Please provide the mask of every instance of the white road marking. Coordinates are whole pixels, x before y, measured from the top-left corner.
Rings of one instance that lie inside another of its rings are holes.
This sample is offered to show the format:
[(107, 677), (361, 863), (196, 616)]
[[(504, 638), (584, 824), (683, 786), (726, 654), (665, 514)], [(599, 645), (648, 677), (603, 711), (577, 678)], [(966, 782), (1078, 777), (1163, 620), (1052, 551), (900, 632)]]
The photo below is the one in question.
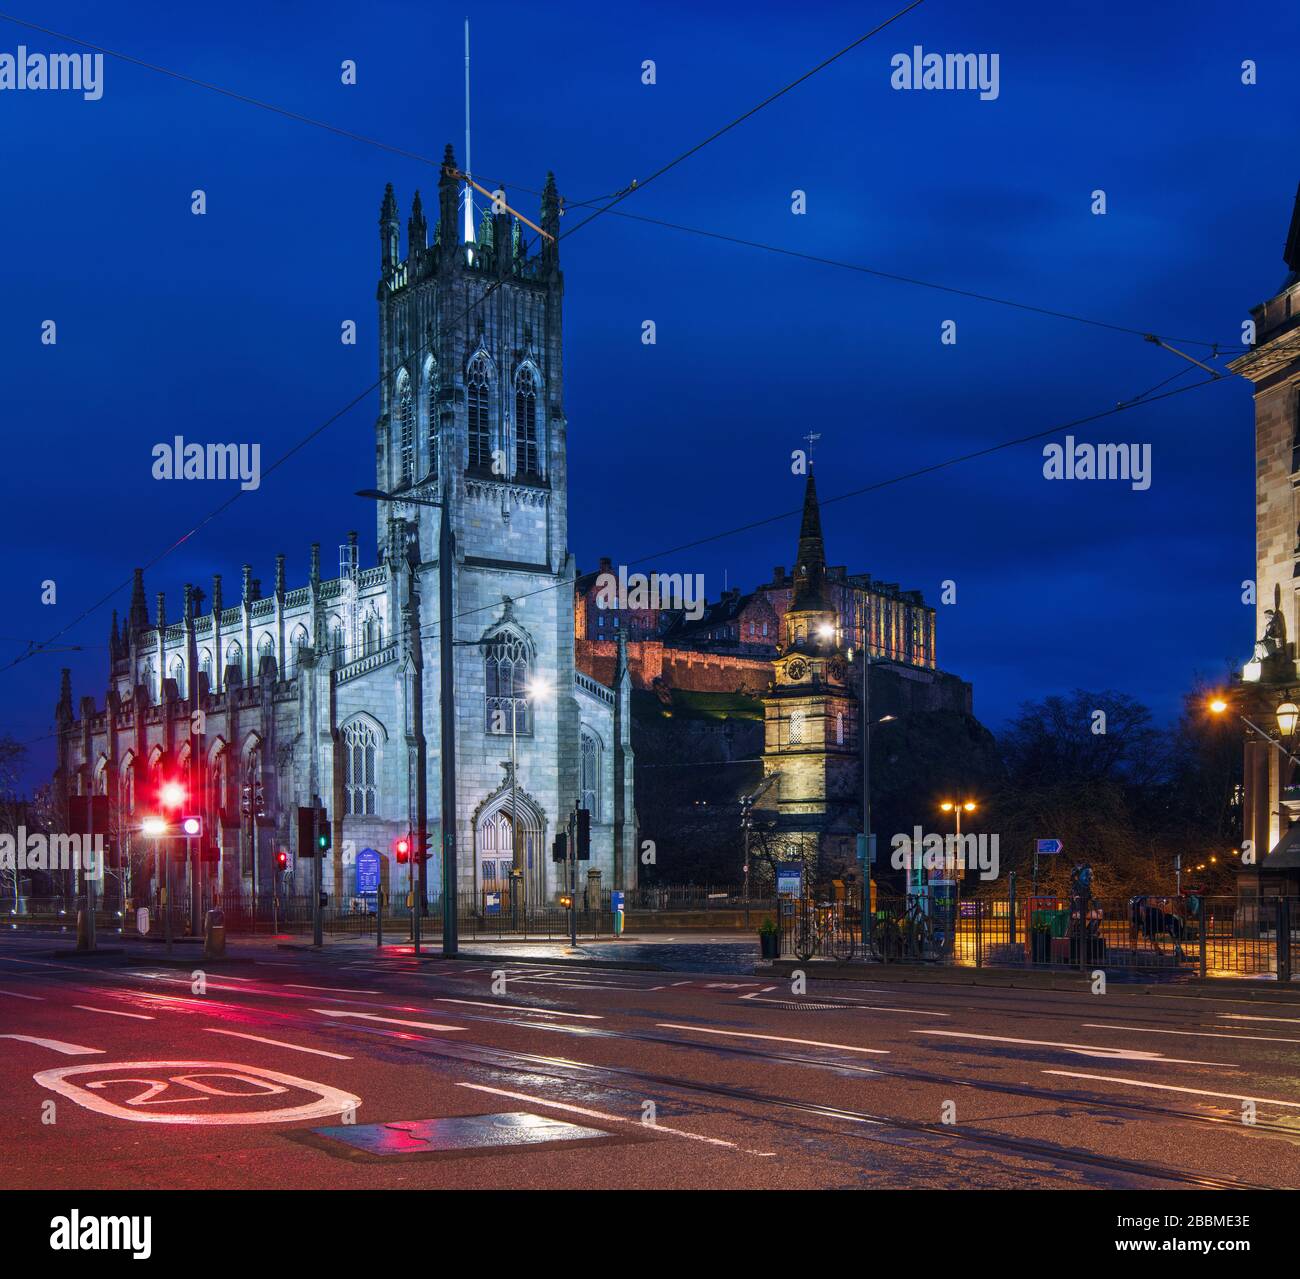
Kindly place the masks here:
[(822, 1041), (817, 1041), (750, 1032), (739, 1032), (670, 1023), (657, 1023), (657, 1027), (699, 1032), (697, 1033), (767, 1040), (809, 1046), (837, 1049), (859, 1053), (878, 1055), (890, 1055), (890, 1050), (882, 1050)]
[(712, 1145), (725, 1147), (761, 1157), (774, 1157), (774, 1152), (763, 1152), (747, 1150), (732, 1142), (661, 1125), (643, 1125), (641, 1121), (513, 1091), (495, 1088), (484, 1085), (460, 1082), (456, 1086), (528, 1102), (532, 1104), (584, 1115), (588, 1117), (621, 1124), (628, 1124), (678, 1136)]
[(435, 1002), (442, 1002), (487, 1008), (504, 1011), (513, 1011), (548, 1016), (557, 1016), (599, 1020), (603, 1020), (603, 1016), (521, 1006), (506, 1005), (484, 1001), (477, 1001), (445, 997), (434, 997)]
[(203, 1028), (209, 1033), (216, 1033), (252, 1041), (343, 1061), (352, 1060), (349, 1056), (249, 1034), (218, 1028)]
[(1227, 1013), (1220, 1013), (1219, 1016), (1226, 1019), (1235, 1020), (1275, 1022), (1294, 1024), (1300, 1024), (1300, 1018), (1286, 1018)]
[(1194, 1037), (1208, 1037), (1232, 1040), (1255, 1041), (1259, 1042), (1300, 1043), (1300, 1039), (1294, 1039), (1269, 1036), (1256, 1036), (1241, 1034), (1230, 1034), (1202, 1031), (1186, 1031), (1092, 1023), (1085, 1023), (1083, 1028), (1098, 1028), (1129, 1031), (1145, 1034), (1161, 1034)]
[[(825, 997), (835, 998), (845, 1010), (856, 1009), (913, 1015), (946, 1018), (951, 1017), (949, 1013), (906, 1008), (868, 1005), (852, 1002), (844, 1002), (838, 997)], [(755, 992), (739, 997), (743, 1000), (773, 1004), (786, 1004), (788, 1000), (765, 999), (760, 992)], [(816, 996), (805, 996), (811, 1002), (816, 1002)]]
[(45, 998), (20, 993), (8, 990), (0, 989), (0, 994), (27, 1000), (32, 1001), (43, 1002)]
[(10, 1039), (30, 1043), (47, 1048), (65, 1055), (86, 1055), (101, 1054), (106, 1050), (95, 1048), (91, 1048), (56, 1040), (18, 1034), (2, 1034), (0, 1039)]
[(145, 1020), (154, 1020), (153, 1016), (131, 1013), (115, 1010), (83, 1005), (75, 1005), (72, 1007), (87, 1011), (93, 1011), (110, 1015)]
[(1192, 1064), (1228, 1067), (1235, 1067), (1236, 1063), (1212, 1062), (1197, 1060), (1169, 1058), (1157, 1052), (1133, 1049), (1121, 1049), (1054, 1041), (1041, 1041), (1029, 1039), (971, 1033), (934, 1030), (917, 1030), (913, 1033), (1009, 1044), (1056, 1047), (1081, 1055), (1134, 1061), (1155, 1062), (1166, 1064)]
[[(52, 1069), (32, 1076), (35, 1083), (71, 1099), (86, 1109), (111, 1117), (146, 1123), (206, 1125), (238, 1125), (297, 1121), (341, 1116), (361, 1106), (361, 1098), (331, 1087), (264, 1068), (225, 1062), (197, 1061), (144, 1061), (108, 1063)], [(316, 1100), (300, 1106), (265, 1112), (205, 1113), (146, 1113), (126, 1107), (164, 1104), (152, 1101), (153, 1096), (175, 1084), (199, 1093), (199, 1101), (208, 1102), (215, 1096), (251, 1096), (245, 1093), (235, 1094), (196, 1081), (224, 1076), (263, 1086), (262, 1097), (297, 1088), (316, 1095)], [(84, 1085), (68, 1082), (72, 1076), (122, 1070), (199, 1072), (159, 1080), (131, 1077), (115, 1081), (109, 1077)], [(122, 1106), (89, 1089), (113, 1082), (147, 1083), (150, 1087)]]
[(378, 994), (383, 993), (376, 990), (317, 986), (294, 983), (285, 983), (286, 987), (292, 989), (300, 989), (324, 992), (370, 994)]
[(1300, 1102), (1248, 1095), (1232, 1094), (1131, 1079), (1057, 1070), (1045, 1070), (1041, 1073), (1081, 1079), (1102, 1081), (1121, 1084), (1132, 1087), (1170, 1091), (1195, 1095), (1300, 1108)]
[(313, 1012), (332, 1017), (360, 1019), (380, 1022), (407, 1027), (445, 1031), (464, 1031), (465, 1027), (390, 1018), (368, 1013), (314, 1008)]

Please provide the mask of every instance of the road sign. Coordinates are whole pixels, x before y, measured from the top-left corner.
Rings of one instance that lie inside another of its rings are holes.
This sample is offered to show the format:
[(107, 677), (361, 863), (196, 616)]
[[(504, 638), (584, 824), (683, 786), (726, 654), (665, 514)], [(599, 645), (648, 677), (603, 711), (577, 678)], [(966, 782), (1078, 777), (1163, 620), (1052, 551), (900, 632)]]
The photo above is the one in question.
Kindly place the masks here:
[(777, 895), (788, 894), (798, 897), (802, 895), (802, 876), (803, 868), (802, 863), (777, 863)]
[(359, 851), (356, 856), (356, 893), (360, 895), (373, 894), (379, 891), (381, 879), (381, 855), (377, 850), (366, 848)]
[(1036, 840), (1036, 853), (1041, 856), (1046, 855), (1053, 855), (1060, 854), (1063, 850), (1063, 841), (1056, 838), (1048, 838)]

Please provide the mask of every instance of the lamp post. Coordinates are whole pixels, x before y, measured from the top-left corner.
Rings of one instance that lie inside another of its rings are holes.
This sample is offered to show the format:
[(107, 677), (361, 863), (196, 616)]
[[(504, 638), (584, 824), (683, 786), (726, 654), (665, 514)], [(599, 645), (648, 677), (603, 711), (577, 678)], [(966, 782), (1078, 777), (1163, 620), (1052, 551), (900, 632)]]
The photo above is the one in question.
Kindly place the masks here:
[[(356, 496), (389, 503), (407, 503), (441, 510), (438, 547), (439, 585), (440, 743), (441, 769), (442, 887), (442, 954), (453, 958), (458, 952), (456, 825), (456, 758), (452, 616), (452, 564), (455, 546), (447, 500), (436, 501), (411, 496), (393, 495), (380, 490), (360, 490)], [(425, 893), (425, 857), (427, 853), (427, 770), (425, 766), (422, 705), (423, 661), (415, 663), (415, 701), (421, 708), (416, 727), (417, 761), (418, 887), (415, 910), (422, 911)], [(412, 587), (415, 580), (415, 562), (409, 559)], [(417, 922), (414, 946), (418, 953), (419, 935)], [(416, 616), (413, 628), (418, 637), (420, 619)]]
[[(962, 854), (961, 819), (963, 812), (970, 813), (975, 811), (977, 806), (974, 801), (944, 800), (939, 804), (941, 811), (953, 813), (955, 818), (955, 842), (952, 868), (954, 888), (954, 931), (960, 901), (961, 877), (964, 868), (960, 867), (960, 859)], [(945, 856), (945, 867), (948, 860)]]

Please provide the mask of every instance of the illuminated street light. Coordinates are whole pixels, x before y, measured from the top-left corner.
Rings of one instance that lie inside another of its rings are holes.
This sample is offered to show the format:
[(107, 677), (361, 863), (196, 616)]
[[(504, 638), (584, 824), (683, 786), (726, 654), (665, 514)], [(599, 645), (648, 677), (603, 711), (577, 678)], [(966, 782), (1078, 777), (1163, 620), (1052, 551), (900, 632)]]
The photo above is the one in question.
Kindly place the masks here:
[(167, 821), (161, 816), (147, 816), (142, 821), (142, 832), (147, 835), (158, 837), (164, 835), (167, 829)]
[(1298, 718), (1300, 718), (1300, 709), (1294, 703), (1284, 702), (1277, 707), (1276, 716), (1279, 729), (1283, 736), (1289, 736), (1294, 732)]

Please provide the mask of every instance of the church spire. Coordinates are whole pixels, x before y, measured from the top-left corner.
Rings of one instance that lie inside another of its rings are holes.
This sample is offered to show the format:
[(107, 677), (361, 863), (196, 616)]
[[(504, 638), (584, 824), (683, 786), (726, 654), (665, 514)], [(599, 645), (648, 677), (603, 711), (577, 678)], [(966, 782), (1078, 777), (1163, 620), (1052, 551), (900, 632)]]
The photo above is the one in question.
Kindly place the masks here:
[(387, 272), (398, 264), (400, 257), (398, 208), (392, 185), (390, 182), (386, 187), (381, 207), (380, 223), (381, 241), (381, 261), (383, 270)]
[(408, 223), (408, 256), (413, 257), (427, 248), (427, 221), (424, 215), (420, 193), (418, 189), (414, 193), (411, 214)]
[(810, 468), (807, 479), (803, 512), (794, 572), (794, 588), (790, 607), (792, 611), (830, 611), (832, 607), (828, 600), (825, 585), (825, 554), (819, 507), (814, 476)]
[(128, 614), (127, 627), (128, 631), (133, 632), (147, 629), (149, 625), (147, 606), (145, 598), (143, 574), (143, 568), (135, 568), (133, 576), (132, 596)]

